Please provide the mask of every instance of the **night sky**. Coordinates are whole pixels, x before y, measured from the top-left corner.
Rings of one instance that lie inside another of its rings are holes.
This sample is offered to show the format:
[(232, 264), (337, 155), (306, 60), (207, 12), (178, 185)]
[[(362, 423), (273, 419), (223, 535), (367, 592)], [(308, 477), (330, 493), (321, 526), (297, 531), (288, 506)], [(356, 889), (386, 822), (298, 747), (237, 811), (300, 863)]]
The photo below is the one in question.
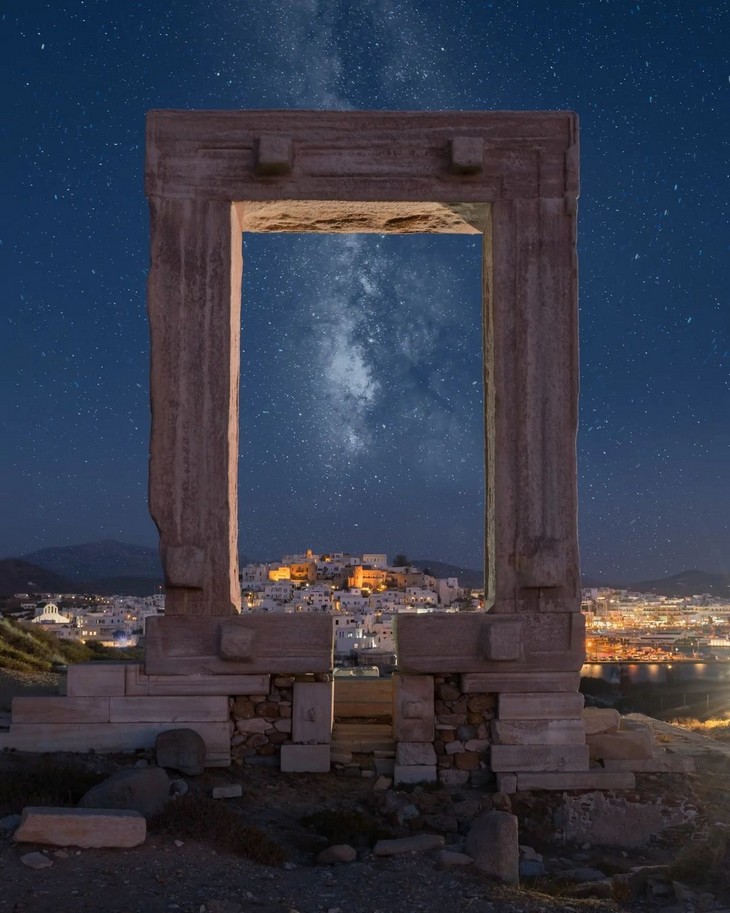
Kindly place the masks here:
[[(605, 579), (633, 580), (696, 568), (730, 571), (730, 427), (727, 190), (730, 17), (727, 3), (509, 0), (228, 0), (8, 1), (1, 22), (2, 153), (0, 395), (0, 556), (106, 538), (155, 545), (156, 532), (146, 510), (149, 346), (144, 294), (148, 261), (148, 209), (143, 193), (144, 115), (151, 108), (329, 108), (439, 110), (575, 109), (581, 118), (582, 182), (579, 217), (581, 339), (580, 528), (583, 571)], [(246, 555), (266, 559), (290, 550), (376, 550), (480, 566), (483, 518), (479, 242), (478, 236), (247, 235), (244, 244), (240, 547)]]

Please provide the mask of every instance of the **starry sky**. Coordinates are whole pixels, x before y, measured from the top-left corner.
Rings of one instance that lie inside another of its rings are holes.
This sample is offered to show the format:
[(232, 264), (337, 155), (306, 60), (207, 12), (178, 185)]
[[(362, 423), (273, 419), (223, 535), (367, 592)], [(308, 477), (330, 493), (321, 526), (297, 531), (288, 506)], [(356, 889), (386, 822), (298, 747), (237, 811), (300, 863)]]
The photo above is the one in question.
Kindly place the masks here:
[[(3, 100), (0, 235), (0, 428), (0, 556), (107, 538), (153, 545), (157, 534), (146, 510), (149, 348), (144, 296), (148, 258), (148, 212), (143, 193), (144, 115), (149, 108), (268, 108), (454, 110), (575, 109), (581, 118), (582, 188), (579, 212), (581, 391), (579, 447), (580, 543), (585, 575), (628, 582), (693, 567), (730, 573), (730, 331), (727, 203), (730, 15), (726, 3), (679, 0), (448, 0), (139, 0), (6, 0), (0, 20), (0, 92)], [(479, 242), (476, 236), (248, 235), (244, 238), (243, 345), (240, 483), (240, 549), (260, 560), (301, 549), (398, 552), (479, 567), (482, 561), (483, 518)]]

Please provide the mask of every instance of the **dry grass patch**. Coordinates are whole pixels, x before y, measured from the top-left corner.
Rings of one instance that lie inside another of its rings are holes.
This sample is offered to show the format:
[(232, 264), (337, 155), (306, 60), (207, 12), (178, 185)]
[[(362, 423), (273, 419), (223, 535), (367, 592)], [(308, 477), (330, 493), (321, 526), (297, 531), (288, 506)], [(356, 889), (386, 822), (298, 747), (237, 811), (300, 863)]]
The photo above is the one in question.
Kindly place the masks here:
[(730, 719), (723, 717), (717, 717), (704, 720), (700, 720), (693, 718), (678, 718), (670, 721), (672, 725), (721, 741), (730, 741)]
[(148, 821), (150, 831), (207, 843), (222, 851), (238, 854), (259, 863), (275, 866), (280, 865), (285, 861), (285, 853), (282, 847), (273, 841), (259, 828), (244, 823), (240, 814), (232, 807), (219, 800), (214, 800), (202, 794), (192, 794), (170, 801), (162, 812)]
[(12, 772), (5, 772), (0, 779), (0, 814), (20, 813), (25, 806), (54, 806), (59, 807), (74, 806), (89, 789), (106, 779), (106, 775), (91, 771), (81, 764), (67, 761), (57, 761), (50, 757), (46, 757), (36, 760), (31, 760), (20, 769)]

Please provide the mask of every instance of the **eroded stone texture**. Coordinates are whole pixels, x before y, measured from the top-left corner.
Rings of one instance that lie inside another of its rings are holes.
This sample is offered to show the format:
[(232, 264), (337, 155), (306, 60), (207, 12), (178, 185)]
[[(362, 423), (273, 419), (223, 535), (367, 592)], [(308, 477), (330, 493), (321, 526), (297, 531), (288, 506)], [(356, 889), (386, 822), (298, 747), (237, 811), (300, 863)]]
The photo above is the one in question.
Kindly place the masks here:
[(16, 842), (38, 843), (59, 846), (76, 846), (84, 848), (116, 847), (121, 848), (137, 846), (144, 842), (146, 835), (146, 820), (139, 812), (126, 810), (70, 808), (28, 807), (23, 810), (20, 825), (13, 836)]

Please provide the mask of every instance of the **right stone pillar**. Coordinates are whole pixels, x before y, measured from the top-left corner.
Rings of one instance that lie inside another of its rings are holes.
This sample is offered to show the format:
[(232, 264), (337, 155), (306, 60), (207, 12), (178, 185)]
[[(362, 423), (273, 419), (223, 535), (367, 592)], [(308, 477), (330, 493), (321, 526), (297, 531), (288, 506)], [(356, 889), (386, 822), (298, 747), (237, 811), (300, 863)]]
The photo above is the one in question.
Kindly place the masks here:
[(573, 612), (580, 609), (577, 509), (576, 450), (578, 384), (577, 273), (574, 208), (569, 197), (499, 200), (492, 205), (491, 238), (485, 236), (485, 265), (485, 423), (487, 446), (487, 594), (494, 613)]

